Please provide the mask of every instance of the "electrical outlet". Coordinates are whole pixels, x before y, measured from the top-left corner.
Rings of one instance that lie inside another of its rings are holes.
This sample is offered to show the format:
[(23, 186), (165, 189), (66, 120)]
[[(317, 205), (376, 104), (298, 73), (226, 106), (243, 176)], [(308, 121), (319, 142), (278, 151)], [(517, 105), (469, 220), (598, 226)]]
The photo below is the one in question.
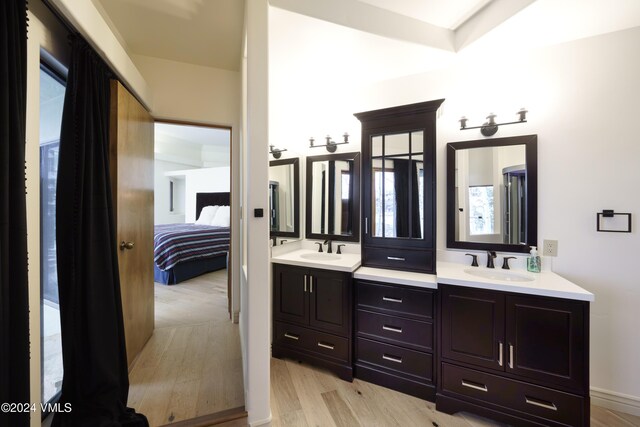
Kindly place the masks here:
[(543, 255), (545, 256), (556, 257), (558, 253), (558, 241), (556, 240), (544, 240), (543, 243)]

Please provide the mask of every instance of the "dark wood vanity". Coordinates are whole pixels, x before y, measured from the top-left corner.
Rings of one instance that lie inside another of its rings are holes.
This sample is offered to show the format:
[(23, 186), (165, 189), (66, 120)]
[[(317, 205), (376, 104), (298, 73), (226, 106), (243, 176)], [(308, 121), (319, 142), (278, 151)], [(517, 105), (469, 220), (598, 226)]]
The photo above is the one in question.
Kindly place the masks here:
[(516, 425), (570, 425), (574, 426), (589, 425), (589, 302), (527, 295), (457, 286), (439, 285), (440, 313), (438, 392), (436, 399), (437, 410), (449, 413), (468, 411)]
[[(444, 99), (355, 114), (362, 124), (362, 156), (355, 152), (306, 158), (306, 238), (320, 239), (318, 249), (331, 247), (329, 240), (361, 242), (361, 268), (356, 272), (358, 257), (350, 270), (332, 271), (331, 267), (311, 268), (290, 260), (273, 260), (273, 357), (289, 357), (323, 366), (349, 382), (354, 377), (437, 403), (436, 409), (445, 413), (470, 412), (518, 426), (589, 426), (589, 303), (594, 295), (549, 272), (527, 277), (506, 275), (486, 268), (485, 277), (459, 264), (440, 263), (436, 275), (436, 177), (435, 173), (436, 111)], [(449, 143), (447, 147), (447, 248), (526, 253), (537, 241), (537, 135)], [(322, 259), (326, 254), (312, 253), (299, 256), (306, 259)], [(492, 206), (478, 215), (478, 200)], [(510, 283), (510, 279), (533, 282), (532, 286)]]
[(289, 357), (310, 362), (330, 369), (338, 374), (340, 378), (351, 381), (353, 377), (352, 371), (352, 282), (351, 273), (286, 265), (273, 264), (273, 333), (272, 356), (277, 357)]

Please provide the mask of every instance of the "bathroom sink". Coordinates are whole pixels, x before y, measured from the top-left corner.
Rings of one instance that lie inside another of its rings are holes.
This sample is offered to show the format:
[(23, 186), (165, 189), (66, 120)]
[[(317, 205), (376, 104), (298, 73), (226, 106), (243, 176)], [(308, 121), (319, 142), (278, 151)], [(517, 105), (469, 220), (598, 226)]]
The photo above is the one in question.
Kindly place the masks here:
[(463, 270), (468, 274), (487, 279), (506, 281), (517, 282), (527, 282), (535, 280), (528, 276), (515, 273), (511, 272), (501, 271), (495, 271), (483, 270), (470, 268)]
[(331, 253), (317, 252), (313, 252), (315, 253), (305, 253), (300, 255), (301, 258), (309, 260), (324, 261), (337, 260), (341, 258), (340, 255), (335, 254)]

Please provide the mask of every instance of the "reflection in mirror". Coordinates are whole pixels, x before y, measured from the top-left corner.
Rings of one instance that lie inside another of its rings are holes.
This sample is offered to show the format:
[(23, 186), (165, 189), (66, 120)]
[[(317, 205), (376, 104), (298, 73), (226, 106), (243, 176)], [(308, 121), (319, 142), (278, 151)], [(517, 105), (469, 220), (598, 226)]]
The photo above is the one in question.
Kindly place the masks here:
[(422, 239), (424, 235), (424, 203), (419, 202), (424, 200), (424, 169), (422, 148), (423, 144), (423, 131), (417, 132), (381, 135), (372, 137), (372, 213), (372, 233), (374, 237), (393, 238), (415, 238)]
[(269, 169), (269, 209), (270, 233), (272, 237), (299, 237), (299, 159), (290, 159), (271, 161)]
[(311, 157), (307, 158), (307, 238), (329, 238), (339, 240), (358, 241), (359, 185), (359, 153), (347, 153), (343, 154)]
[(448, 144), (448, 167), (454, 169), (448, 171), (448, 220), (453, 223), (448, 225), (448, 247), (507, 250), (527, 253), (529, 245), (536, 245), (536, 179), (535, 136), (528, 137), (516, 137)]

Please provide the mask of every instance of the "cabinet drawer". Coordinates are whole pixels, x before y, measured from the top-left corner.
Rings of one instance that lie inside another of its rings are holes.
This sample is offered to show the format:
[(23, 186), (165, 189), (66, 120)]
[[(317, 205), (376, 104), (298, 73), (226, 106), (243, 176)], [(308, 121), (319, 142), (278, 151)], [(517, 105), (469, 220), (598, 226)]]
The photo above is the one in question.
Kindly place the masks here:
[(357, 301), (356, 299), (357, 308), (362, 308), (370, 310), (386, 312), (390, 314), (397, 314), (409, 317), (414, 317), (420, 320), (433, 319), (433, 291), (424, 290), (394, 285), (386, 285), (362, 281), (357, 281)]
[(421, 378), (422, 380), (432, 381), (433, 365), (433, 359), (431, 354), (424, 353), (399, 347), (370, 340), (363, 338), (356, 338), (356, 356), (357, 360)]
[(302, 327), (279, 322), (275, 322), (275, 332), (274, 341), (282, 345), (310, 351), (327, 356), (342, 360), (349, 360), (349, 354), (350, 352), (348, 339)]
[(442, 363), (442, 387), (445, 392), (451, 392), (498, 405), (569, 425), (577, 426), (582, 425), (582, 418), (584, 401), (582, 397), (555, 390), (469, 369)]
[(361, 310), (357, 310), (357, 333), (358, 335), (381, 340), (391, 344), (399, 345), (421, 351), (427, 351), (431, 352), (433, 349), (433, 324), (430, 322), (426, 322), (382, 314)]
[(367, 266), (409, 271), (414, 271), (430, 273), (435, 271), (434, 260), (434, 251), (430, 250), (419, 250), (404, 248), (385, 248), (371, 247), (367, 246), (363, 254), (362, 264)]

